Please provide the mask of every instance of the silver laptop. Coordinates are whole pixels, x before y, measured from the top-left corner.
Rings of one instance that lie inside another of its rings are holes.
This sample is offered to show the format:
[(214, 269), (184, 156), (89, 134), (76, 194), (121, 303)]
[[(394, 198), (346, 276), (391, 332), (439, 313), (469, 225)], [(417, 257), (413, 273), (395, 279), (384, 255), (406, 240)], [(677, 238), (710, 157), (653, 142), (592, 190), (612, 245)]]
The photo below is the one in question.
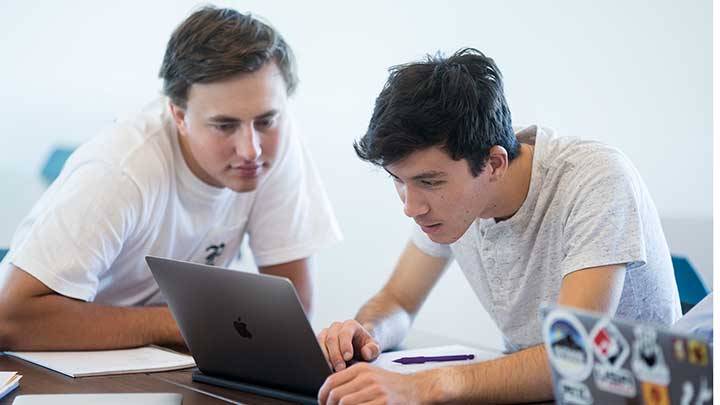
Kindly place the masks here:
[(633, 322), (611, 319), (600, 314), (562, 307), (543, 308), (543, 336), (552, 371), (555, 400), (560, 404), (608, 404), (612, 403), (639, 404), (712, 404), (713, 372), (712, 345), (700, 338), (677, 333), (661, 328)]
[(164, 296), (199, 369), (193, 376), (194, 380), (300, 403), (317, 403), (317, 392), (331, 372), (291, 282), (286, 278), (250, 273), (193, 263), (147, 256), (146, 261)]

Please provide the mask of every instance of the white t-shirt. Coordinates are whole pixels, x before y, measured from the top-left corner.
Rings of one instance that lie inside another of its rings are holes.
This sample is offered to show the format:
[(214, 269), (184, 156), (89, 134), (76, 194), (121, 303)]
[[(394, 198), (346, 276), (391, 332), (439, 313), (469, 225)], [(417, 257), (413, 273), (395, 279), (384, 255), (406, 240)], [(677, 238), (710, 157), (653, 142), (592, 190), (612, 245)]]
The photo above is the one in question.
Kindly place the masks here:
[(81, 300), (117, 306), (153, 305), (165, 302), (145, 262), (145, 256), (149, 255), (226, 266), (237, 256), (244, 234), (249, 235), (249, 245), (258, 266), (279, 264), (311, 256), (320, 248), (339, 240), (341, 235), (328, 200), (310, 156), (293, 128), (292, 119), (283, 120), (286, 126), (276, 162), (254, 191), (243, 193), (211, 186), (198, 179), (190, 170), (181, 153), (177, 132), (169, 111), (167, 98), (162, 97), (151, 104), (130, 121), (120, 123), (81, 146), (71, 155), (58, 178), (35, 205), (16, 231), (8, 254), (0, 265), (0, 271), (8, 271), (9, 262), (29, 273), (58, 293)]
[(627, 264), (625, 281), (616, 317), (670, 325), (681, 315), (671, 258), (658, 215), (649, 193), (633, 165), (619, 150), (596, 142), (567, 137), (556, 137), (549, 128), (529, 127), (530, 136), (518, 136), (521, 142), (535, 145), (530, 186), (526, 199), (514, 216), (498, 223), (493, 219), (477, 219), (460, 239), (450, 245), (435, 244), (418, 227), (412, 234), (412, 242), (425, 253), (435, 256), (455, 258), (485, 309), (496, 322), (504, 336), (507, 350), (514, 351), (542, 343), (540, 309), (543, 304), (557, 303), (563, 276), (581, 269), (614, 264)]

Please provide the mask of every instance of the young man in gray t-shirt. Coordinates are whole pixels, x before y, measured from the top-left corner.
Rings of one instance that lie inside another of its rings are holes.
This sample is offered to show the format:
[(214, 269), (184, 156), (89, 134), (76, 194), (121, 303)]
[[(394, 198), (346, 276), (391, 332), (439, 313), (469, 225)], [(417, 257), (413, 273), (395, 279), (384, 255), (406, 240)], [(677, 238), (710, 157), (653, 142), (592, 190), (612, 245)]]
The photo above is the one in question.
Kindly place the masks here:
[[(551, 377), (540, 331), (539, 310), (542, 304), (556, 303), (627, 318), (669, 325), (680, 317), (680, 306), (670, 256), (654, 204), (636, 169), (619, 150), (598, 143), (556, 136), (548, 129), (534, 125), (514, 132), (503, 92), (501, 74), (493, 61), (474, 49), (464, 49), (448, 58), (439, 57), (396, 67), (378, 98), (366, 135), (354, 147), (362, 159), (383, 167), (392, 177), (406, 213), (418, 226), (385, 287), (362, 307), (355, 319), (333, 324), (317, 336), (329, 362), (337, 372), (329, 378), (319, 392), (320, 403), (344, 401), (412, 403), (427, 402), (518, 402), (546, 400), (552, 397)], [(401, 376), (361, 363), (347, 369), (346, 362), (354, 358), (369, 361), (401, 342), (420, 307), (452, 258), (456, 259), (479, 299), (503, 333), (509, 356), (467, 366), (449, 367)]]

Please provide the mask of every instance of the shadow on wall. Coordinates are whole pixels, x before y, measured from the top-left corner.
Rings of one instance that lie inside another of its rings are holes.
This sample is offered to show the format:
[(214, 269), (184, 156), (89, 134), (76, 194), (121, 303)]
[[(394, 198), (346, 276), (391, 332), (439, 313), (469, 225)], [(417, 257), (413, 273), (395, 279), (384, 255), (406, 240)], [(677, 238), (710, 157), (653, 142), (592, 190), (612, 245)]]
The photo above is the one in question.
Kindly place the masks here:
[(698, 272), (702, 277), (702, 281), (709, 286), (713, 286), (713, 221), (710, 216), (709, 218), (663, 218), (662, 223), (665, 234), (670, 250), (672, 254), (686, 258)]

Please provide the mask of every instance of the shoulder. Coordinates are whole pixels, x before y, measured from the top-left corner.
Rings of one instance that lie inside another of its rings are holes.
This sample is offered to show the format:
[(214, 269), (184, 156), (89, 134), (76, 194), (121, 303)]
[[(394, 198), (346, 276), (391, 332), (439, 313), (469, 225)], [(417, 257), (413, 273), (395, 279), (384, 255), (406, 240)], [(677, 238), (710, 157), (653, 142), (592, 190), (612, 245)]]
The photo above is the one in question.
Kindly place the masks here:
[(151, 189), (161, 184), (174, 173), (174, 145), (175, 128), (164, 107), (156, 101), (141, 112), (131, 118), (118, 122), (103, 130), (100, 134), (78, 148), (68, 160), (67, 165), (71, 168), (100, 165), (119, 176), (125, 177), (142, 189)]
[(600, 142), (572, 137), (546, 137), (541, 159), (539, 165), (549, 176), (556, 176), (561, 183), (567, 186), (579, 188), (585, 188), (589, 186), (599, 187), (604, 185), (609, 186), (619, 183), (627, 183), (631, 185), (639, 186), (639, 174), (629, 158), (619, 149)]

